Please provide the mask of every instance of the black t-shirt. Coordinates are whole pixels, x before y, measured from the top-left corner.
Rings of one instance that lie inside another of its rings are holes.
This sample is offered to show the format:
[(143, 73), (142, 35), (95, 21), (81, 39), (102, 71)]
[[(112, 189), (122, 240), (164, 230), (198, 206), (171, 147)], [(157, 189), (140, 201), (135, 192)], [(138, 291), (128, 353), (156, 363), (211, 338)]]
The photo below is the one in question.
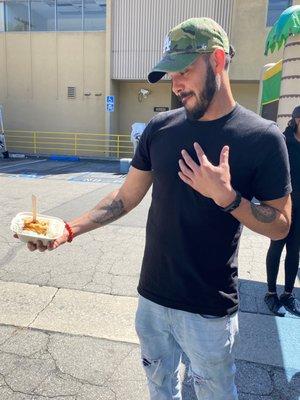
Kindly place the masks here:
[(186, 149), (196, 162), (198, 160), (192, 143), (198, 142), (212, 163), (218, 166), (220, 153), (224, 145), (229, 145), (230, 149), (229, 160), (232, 186), (250, 201), (254, 195), (259, 200), (273, 200), (284, 196), (291, 192), (288, 156), (284, 137), (274, 123), (263, 119), (256, 114), (237, 104), (231, 113), (217, 120), (193, 122), (187, 119), (184, 108), (159, 114), (151, 120), (144, 131), (131, 165), (139, 170), (152, 171), (153, 178), (152, 201), (148, 216), (146, 231), (146, 242), (138, 290), (139, 294), (148, 299), (163, 306), (195, 313), (221, 316), (235, 312), (238, 306), (237, 283), (237, 255), (242, 225), (229, 213), (223, 212), (210, 198), (204, 197), (182, 181), (178, 175), (179, 168), (178, 161), (181, 157), (181, 150)]
[(296, 139), (294, 131), (291, 127), (287, 127), (284, 133), (286, 140), (290, 164), (291, 177), (292, 187), (293, 188), (292, 197), (294, 205), (296, 205), (295, 202), (296, 201), (298, 207), (300, 200), (300, 142)]

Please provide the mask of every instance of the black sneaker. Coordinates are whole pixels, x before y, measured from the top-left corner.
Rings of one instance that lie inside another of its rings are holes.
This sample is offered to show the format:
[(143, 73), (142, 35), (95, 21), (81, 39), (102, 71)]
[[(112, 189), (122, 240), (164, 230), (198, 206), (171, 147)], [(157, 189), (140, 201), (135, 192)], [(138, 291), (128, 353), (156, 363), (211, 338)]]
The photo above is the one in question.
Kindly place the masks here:
[(264, 298), (264, 300), (268, 308), (273, 314), (277, 316), (284, 317), (285, 313), (285, 310), (278, 297), (277, 294), (273, 294), (267, 293)]
[(300, 302), (296, 299), (292, 293), (290, 294), (283, 294), (280, 296), (280, 300), (282, 304), (285, 308), (288, 311), (292, 314), (298, 316), (300, 316)]

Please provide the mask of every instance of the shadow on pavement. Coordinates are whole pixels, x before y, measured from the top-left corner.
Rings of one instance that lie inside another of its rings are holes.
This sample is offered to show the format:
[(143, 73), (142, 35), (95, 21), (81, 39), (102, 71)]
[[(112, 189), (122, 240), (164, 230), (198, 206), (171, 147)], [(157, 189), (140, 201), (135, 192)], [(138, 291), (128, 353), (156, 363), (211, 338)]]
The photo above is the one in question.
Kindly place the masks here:
[[(237, 348), (237, 357), (236, 364), (237, 368), (236, 381), (240, 400), (299, 400), (300, 396), (300, 318), (288, 314), (283, 318), (272, 316), (262, 300), (266, 290), (266, 283), (244, 280), (240, 280), (240, 313), (239, 317), (240, 333), (239, 342)], [(187, 375), (189, 363), (185, 356), (183, 360), (186, 372), (183, 387), (183, 400), (196, 400), (193, 385)], [(278, 292), (280, 293), (285, 289), (278, 284)], [(300, 289), (294, 291), (299, 299)]]
[(26, 175), (31, 176), (42, 177), (54, 175), (93, 172), (101, 173), (102, 172), (120, 175), (120, 165), (119, 161), (85, 160), (71, 162), (65, 161), (55, 161), (44, 158), (36, 159), (38, 158), (27, 158), (19, 160), (10, 159), (0, 160), (0, 174), (17, 175), (21, 174), (24, 178)]

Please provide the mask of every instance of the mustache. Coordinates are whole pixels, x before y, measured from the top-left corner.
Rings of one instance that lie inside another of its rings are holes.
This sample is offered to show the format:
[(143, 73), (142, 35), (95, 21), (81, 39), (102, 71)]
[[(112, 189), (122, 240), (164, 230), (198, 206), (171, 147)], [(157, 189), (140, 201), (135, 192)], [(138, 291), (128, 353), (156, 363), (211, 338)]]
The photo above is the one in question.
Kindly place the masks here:
[(188, 91), (190, 92), (182, 92), (177, 96), (180, 100), (181, 101), (186, 97), (193, 95), (194, 95), (196, 94), (192, 91)]

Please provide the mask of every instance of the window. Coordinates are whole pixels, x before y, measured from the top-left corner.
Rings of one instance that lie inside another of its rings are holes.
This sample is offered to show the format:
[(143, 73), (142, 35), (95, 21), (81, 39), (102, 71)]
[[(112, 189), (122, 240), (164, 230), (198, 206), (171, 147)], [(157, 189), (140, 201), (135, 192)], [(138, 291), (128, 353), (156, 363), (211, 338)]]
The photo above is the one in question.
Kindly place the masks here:
[(106, 0), (6, 0), (8, 1), (0, 0), (0, 31), (65, 31), (101, 31), (105, 30), (106, 24)]
[(72, 1), (64, 0), (57, 0), (57, 31), (80, 31), (83, 29), (82, 24), (83, 24), (82, 5), (82, 0), (70, 0)]
[(267, 26), (273, 26), (284, 10), (292, 5), (292, 0), (269, 0), (268, 5), (267, 24)]
[(29, 12), (28, 1), (14, 0), (5, 3), (6, 11), (5, 9), (6, 19), (6, 31), (29, 31)]
[(3, 32), (4, 30), (4, 3), (1, 3), (0, 1), (0, 32)]
[(103, 0), (84, 0), (84, 31), (97, 31), (101, 30), (101, 31), (105, 30), (106, 14), (106, 2)]
[(31, 15), (30, 13), (31, 19), (31, 31), (55, 31), (55, 0), (49, 0), (45, 1), (41, 0), (31, 0), (30, 5)]

